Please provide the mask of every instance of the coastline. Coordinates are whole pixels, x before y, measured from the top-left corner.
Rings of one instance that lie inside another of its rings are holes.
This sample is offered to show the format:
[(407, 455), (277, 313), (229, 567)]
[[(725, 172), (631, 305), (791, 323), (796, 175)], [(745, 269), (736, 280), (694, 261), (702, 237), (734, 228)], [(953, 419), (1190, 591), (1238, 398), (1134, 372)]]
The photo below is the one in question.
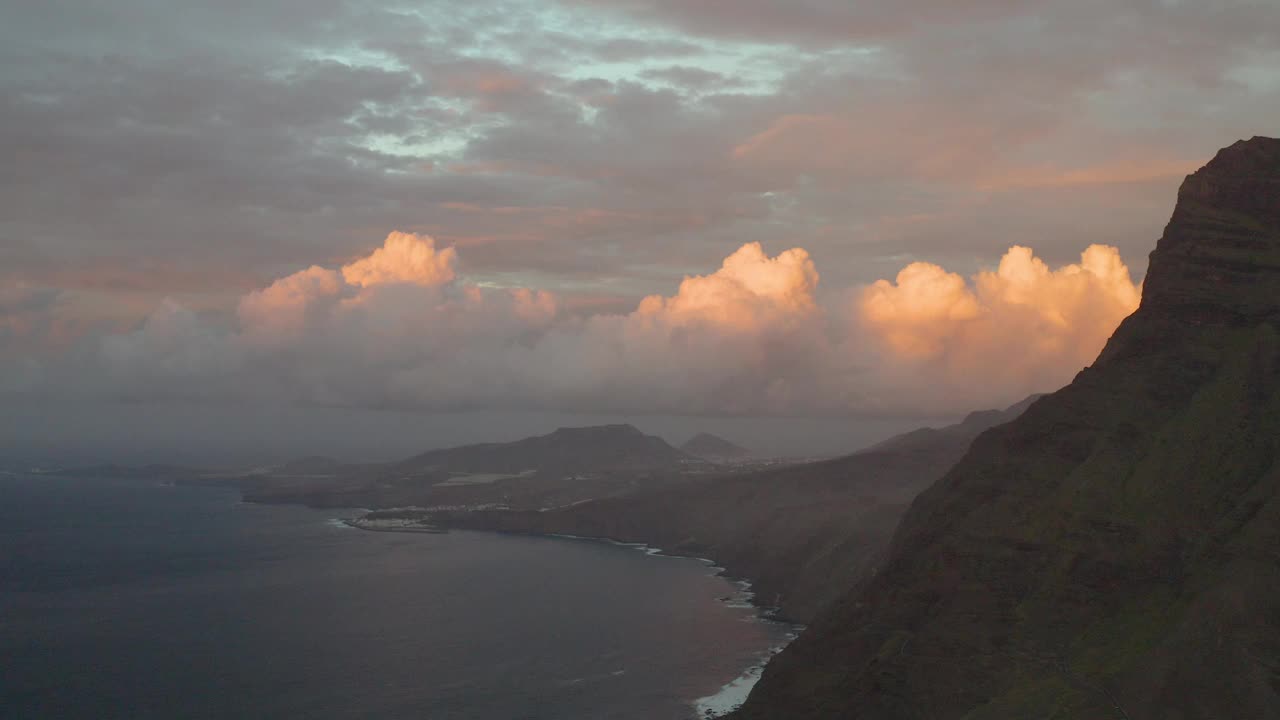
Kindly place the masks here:
[[(583, 542), (603, 543), (639, 551), (651, 556), (698, 561), (705, 565), (711, 576), (722, 578), (735, 586), (737, 592), (719, 599), (726, 607), (754, 610), (753, 621), (780, 625), (786, 628), (785, 641), (762, 650), (753, 662), (712, 694), (690, 699), (691, 720), (712, 720), (726, 716), (741, 707), (756, 684), (760, 679), (767, 664), (801, 634), (806, 626), (783, 617), (778, 607), (765, 605), (757, 601), (751, 579), (727, 574), (726, 568), (711, 558), (673, 552), (643, 542), (625, 541), (603, 536), (586, 536), (563, 533), (471, 528), (472, 531)], [(372, 525), (361, 516), (331, 519), (336, 525), (370, 532), (432, 534), (445, 534), (451, 531), (447, 526), (425, 525), (408, 525), (380, 526)]]
[(559, 533), (522, 533), (495, 531), (500, 533), (604, 543), (641, 551), (648, 555), (699, 561), (706, 565), (712, 576), (721, 577), (739, 588), (737, 594), (719, 599), (726, 607), (754, 609), (756, 621), (782, 625), (788, 628), (785, 641), (768, 648), (760, 654), (755, 662), (713, 694), (694, 699), (690, 703), (696, 720), (712, 720), (726, 716), (740, 708), (762, 675), (767, 664), (780, 653), (804, 631), (805, 625), (777, 617), (778, 608), (757, 603), (751, 580), (727, 575), (724, 568), (711, 559), (669, 552), (642, 542), (625, 542), (610, 538), (583, 536)]
[[(203, 550), (190, 554), (209, 574), (177, 573), (165, 586), (212, 609), (202, 617), (168, 601), (171, 593), (143, 591), (155, 573), (106, 586), (124, 593), (120, 602), (88, 603), (105, 618), (133, 612), (135, 598), (172, 612), (166, 616), (188, 633), (138, 632), (128, 624), (111, 629), (111, 646), (150, 647), (147, 663), (118, 670), (121, 679), (147, 667), (157, 688), (170, 677), (184, 677), (182, 704), (224, 695), (203, 667), (199, 676), (163, 660), (173, 647), (170, 638), (182, 638), (185, 646), (225, 649), (209, 666), (216, 669), (223, 658), (245, 658), (237, 667), (266, 668), (251, 680), (255, 693), (224, 702), (276, 709), (298, 708), (336, 719), (349, 712), (399, 718), (447, 706), (469, 717), (512, 718), (528, 712), (530, 698), (550, 717), (691, 718), (691, 700), (712, 693), (756, 659), (761, 650), (782, 641), (783, 631), (755, 623), (751, 611), (723, 609), (716, 599), (735, 593), (698, 562), (665, 562), (615, 548), (462, 532), (440, 537), (363, 535), (340, 520), (356, 513), (281, 506), (244, 506), (223, 489), (171, 492), (141, 484), (123, 488), (141, 502), (120, 503), (120, 489), (87, 480), (84, 499), (105, 504), (81, 509), (61, 502), (65, 487), (37, 481), (29, 484), (57, 511), (95, 520), (82, 534), (141, 557), (178, 556), (170, 541), (177, 537)], [(253, 627), (277, 623), (291, 640), (284, 644), (274, 627), (251, 650), (240, 643), (219, 643), (216, 638), (243, 626), (241, 612), (260, 618)], [(71, 598), (52, 607), (48, 620), (61, 624), (56, 608), (81, 604), (85, 586), (67, 583), (56, 588)], [(61, 691), (42, 682), (43, 667), (23, 665), (23, 685), (51, 695)], [(282, 695), (270, 674), (280, 657), (288, 657), (290, 693)], [(329, 655), (341, 655), (352, 681), (332, 684)], [(93, 652), (101, 646), (96, 624), (76, 626)], [(120, 524), (112, 510), (145, 513), (156, 521)], [(136, 543), (124, 531), (135, 526), (157, 530), (147, 543)], [(31, 526), (48, 520), (44, 513), (15, 513)], [(76, 656), (58, 660), (74, 673)], [(61, 553), (80, 553), (78, 543), (65, 545)], [(266, 602), (261, 592), (285, 588)], [(331, 651), (314, 656), (315, 641)], [(217, 705), (216, 715), (237, 716)], [(230, 606), (227, 597), (247, 598)]]
[(425, 525), (374, 525), (359, 518), (344, 518), (339, 521), (345, 526), (369, 532), (400, 533), (436, 534), (448, 534), (448, 529)]
[[(761, 678), (767, 664), (798, 637), (803, 630), (803, 626), (791, 626), (785, 641), (769, 648), (758, 657), (758, 662), (747, 668), (742, 674), (722, 687), (717, 693), (697, 699), (692, 703), (696, 720), (712, 720), (726, 716), (742, 707), (754, 687)], [(763, 622), (778, 622), (762, 618)]]
[[(718, 600), (728, 608), (754, 610), (753, 621), (781, 625), (786, 629), (785, 641), (762, 650), (752, 663), (714, 693), (688, 700), (692, 720), (714, 720), (728, 715), (740, 707), (761, 677), (767, 664), (802, 633), (806, 626), (780, 616), (780, 608), (759, 603), (750, 578), (730, 575), (715, 559), (669, 551), (643, 542), (630, 542), (602, 536), (588, 536), (560, 533), (471, 528), (472, 531), (499, 534), (607, 544), (638, 551), (653, 556), (697, 561), (705, 565), (710, 575), (722, 578), (735, 586), (736, 592)], [(409, 526), (379, 527), (362, 524), (360, 517), (334, 519), (343, 526), (373, 532), (397, 532), (438, 534), (450, 532), (446, 527), (429, 526), (431, 529)]]

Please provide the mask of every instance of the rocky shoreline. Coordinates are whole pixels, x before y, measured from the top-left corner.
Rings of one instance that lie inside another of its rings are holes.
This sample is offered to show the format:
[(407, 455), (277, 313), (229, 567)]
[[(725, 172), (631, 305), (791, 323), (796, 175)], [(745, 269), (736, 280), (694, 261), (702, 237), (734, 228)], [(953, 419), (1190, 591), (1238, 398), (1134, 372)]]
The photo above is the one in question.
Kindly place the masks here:
[[(745, 700), (751, 689), (760, 678), (767, 663), (800, 635), (806, 626), (782, 615), (779, 607), (762, 603), (753, 589), (753, 579), (732, 575), (715, 559), (656, 547), (644, 542), (629, 542), (607, 537), (578, 535), (548, 531), (487, 529), (478, 526), (475, 531), (503, 534), (611, 544), (636, 550), (652, 555), (703, 562), (712, 574), (732, 583), (737, 589), (737, 593), (719, 599), (728, 607), (751, 608), (759, 621), (782, 624), (788, 628), (787, 642), (769, 648), (758, 663), (750, 666), (715, 693), (692, 701), (697, 720), (708, 720), (725, 716), (739, 708)], [(444, 534), (449, 532), (448, 528), (432, 523), (430, 519), (437, 512), (429, 508), (413, 507), (371, 511), (360, 516), (340, 520), (346, 526), (373, 532), (390, 532)], [(484, 510), (471, 511), (481, 515)]]
[(430, 534), (447, 534), (449, 530), (415, 519), (381, 519), (368, 517), (374, 513), (370, 513), (360, 517), (343, 519), (342, 523), (353, 528), (373, 532), (423, 533)]

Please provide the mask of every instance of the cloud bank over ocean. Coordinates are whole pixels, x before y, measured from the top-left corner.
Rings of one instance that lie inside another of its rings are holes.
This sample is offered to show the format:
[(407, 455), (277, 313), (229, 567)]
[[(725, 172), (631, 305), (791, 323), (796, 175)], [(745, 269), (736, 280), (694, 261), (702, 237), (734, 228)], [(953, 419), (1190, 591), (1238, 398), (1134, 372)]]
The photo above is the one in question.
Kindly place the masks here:
[[(167, 297), (137, 328), (57, 339), (56, 299), (11, 290), (0, 308), (0, 326), (13, 376), (0, 393), (79, 395), (124, 400), (274, 398), (287, 403), (439, 411), (485, 409), (728, 415), (826, 415), (943, 414), (1007, 402), (1061, 385), (1092, 360), (1121, 319), (1138, 307), (1140, 291), (1115, 247), (1088, 246), (1078, 262), (1051, 268), (1026, 247), (1014, 246), (994, 267), (967, 278), (928, 262), (911, 262), (891, 281), (819, 291), (819, 270), (807, 251), (795, 247), (770, 256), (759, 243), (745, 243), (708, 274), (686, 276), (671, 295), (649, 295), (628, 312), (595, 312), (569, 307), (553, 292), (529, 287), (496, 287), (467, 278), (464, 254), (421, 234), (391, 232), (381, 246), (334, 269), (313, 265), (243, 294), (232, 317), (194, 311)], [(18, 352), (23, 348), (56, 348), (59, 352)]]
[[(49, 0), (11, 4), (0, 27), (0, 146), (15, 148), (0, 187), (0, 454), (73, 445), (101, 450), (133, 441), (116, 433), (126, 413), (156, 449), (193, 448), (227, 436), (252, 449), (261, 437), (306, 452), (364, 434), (372, 457), (399, 431), (399, 447), (493, 439), (499, 414), (512, 434), (652, 412), (655, 425), (694, 433), (721, 419), (725, 430), (799, 452), (844, 450), (898, 430), (1054, 388), (1085, 364), (1134, 297), (1133, 283), (1107, 269), (1125, 266), (1140, 280), (1180, 181), (1228, 140), (1267, 132), (1280, 114), (1280, 27), (1270, 3), (1053, 0), (1033, 3), (848, 0), (489, 0), (441, 2), (271, 0), (259, 3)], [(297, 420), (326, 418), (323, 439)], [(260, 417), (267, 431), (246, 431), (247, 416)], [(1115, 248), (1081, 259), (1089, 244)], [(1035, 262), (1009, 247), (1034, 247)]]

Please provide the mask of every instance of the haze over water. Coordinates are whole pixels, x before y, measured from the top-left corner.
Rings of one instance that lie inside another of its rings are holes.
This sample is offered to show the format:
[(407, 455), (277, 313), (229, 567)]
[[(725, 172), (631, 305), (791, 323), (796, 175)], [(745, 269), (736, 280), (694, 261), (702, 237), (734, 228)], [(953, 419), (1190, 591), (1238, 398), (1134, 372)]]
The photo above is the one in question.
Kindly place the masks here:
[(695, 560), (656, 557), (607, 544), (469, 533), (438, 535), (370, 533), (334, 525), (331, 512), (239, 503), (234, 492), (201, 488), (170, 488), (134, 481), (0, 476), (0, 653), (6, 669), (0, 682), (0, 716), (7, 718), (421, 717), (472, 720), (689, 717), (693, 699), (714, 693), (786, 637), (786, 627), (756, 620), (752, 611), (719, 601), (736, 589)]

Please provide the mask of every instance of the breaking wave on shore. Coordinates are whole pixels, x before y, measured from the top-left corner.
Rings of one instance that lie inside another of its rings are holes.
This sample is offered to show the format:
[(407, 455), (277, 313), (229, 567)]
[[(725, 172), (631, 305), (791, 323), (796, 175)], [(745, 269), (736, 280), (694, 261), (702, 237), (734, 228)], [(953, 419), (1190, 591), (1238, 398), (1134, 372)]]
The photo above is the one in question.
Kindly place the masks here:
[[(757, 661), (714, 694), (696, 699), (692, 703), (697, 720), (709, 720), (726, 715), (742, 705), (762, 675), (766, 664), (798, 636), (804, 626), (778, 621), (768, 616), (776, 609), (755, 604), (755, 594), (748, 580), (737, 578), (726, 578), (738, 589), (735, 594), (720, 599), (728, 607), (738, 609), (753, 609), (758, 612), (752, 617), (753, 621), (784, 624), (791, 628), (783, 642), (771, 647), (760, 655)], [(711, 559), (671, 554), (643, 543), (624, 542), (606, 538), (560, 534), (551, 534), (548, 536), (564, 539), (605, 543), (637, 550), (652, 556), (656, 556), (696, 560), (705, 564), (713, 575), (720, 576), (726, 571)]]

